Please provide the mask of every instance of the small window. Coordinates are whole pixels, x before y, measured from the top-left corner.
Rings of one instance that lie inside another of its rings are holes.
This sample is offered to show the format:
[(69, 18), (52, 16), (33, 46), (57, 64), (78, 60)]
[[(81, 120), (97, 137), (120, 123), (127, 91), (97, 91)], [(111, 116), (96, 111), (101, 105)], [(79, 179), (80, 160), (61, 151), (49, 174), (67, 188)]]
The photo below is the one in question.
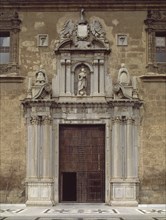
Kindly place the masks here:
[(8, 32), (1, 32), (0, 35), (0, 64), (5, 64), (9, 63), (10, 59), (10, 33)]
[(156, 62), (166, 62), (166, 32), (162, 32), (160, 33), (156, 33)]

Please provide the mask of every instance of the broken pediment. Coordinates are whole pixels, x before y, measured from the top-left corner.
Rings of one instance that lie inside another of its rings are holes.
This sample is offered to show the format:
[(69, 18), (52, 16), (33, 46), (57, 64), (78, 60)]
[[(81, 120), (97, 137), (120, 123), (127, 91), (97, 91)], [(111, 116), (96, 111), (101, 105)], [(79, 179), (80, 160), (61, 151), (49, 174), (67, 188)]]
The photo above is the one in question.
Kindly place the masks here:
[(60, 39), (57, 45), (56, 46), (55, 51), (66, 49), (74, 50), (101, 49), (109, 50), (109, 44), (105, 37), (106, 35), (101, 23), (97, 20), (93, 20), (93, 21), (89, 23), (85, 18), (84, 9), (81, 10), (80, 20), (76, 22), (74, 22), (71, 20), (67, 20), (64, 25), (61, 31), (60, 32)]

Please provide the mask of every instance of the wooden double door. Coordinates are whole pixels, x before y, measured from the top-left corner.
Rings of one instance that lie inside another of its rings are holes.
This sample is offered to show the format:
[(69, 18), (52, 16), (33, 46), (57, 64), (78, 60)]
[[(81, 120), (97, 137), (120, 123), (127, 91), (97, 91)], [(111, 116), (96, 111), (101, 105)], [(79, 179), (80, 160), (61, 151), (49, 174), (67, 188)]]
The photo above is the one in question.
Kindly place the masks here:
[(60, 153), (59, 157), (60, 169), (60, 185), (60, 201), (63, 202), (104, 202), (105, 198), (105, 125), (61, 125), (60, 128)]

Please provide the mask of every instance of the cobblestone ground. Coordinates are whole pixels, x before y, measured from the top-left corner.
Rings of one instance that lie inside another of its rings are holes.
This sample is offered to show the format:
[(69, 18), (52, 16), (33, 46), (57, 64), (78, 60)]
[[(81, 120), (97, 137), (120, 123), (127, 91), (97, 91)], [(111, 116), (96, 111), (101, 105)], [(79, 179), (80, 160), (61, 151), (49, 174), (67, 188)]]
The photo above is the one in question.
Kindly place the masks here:
[(166, 220), (166, 206), (162, 205), (162, 206), (129, 207), (112, 207), (104, 204), (92, 205), (82, 205), (58, 205), (54, 207), (27, 207), (24, 205), (0, 205), (0, 220)]

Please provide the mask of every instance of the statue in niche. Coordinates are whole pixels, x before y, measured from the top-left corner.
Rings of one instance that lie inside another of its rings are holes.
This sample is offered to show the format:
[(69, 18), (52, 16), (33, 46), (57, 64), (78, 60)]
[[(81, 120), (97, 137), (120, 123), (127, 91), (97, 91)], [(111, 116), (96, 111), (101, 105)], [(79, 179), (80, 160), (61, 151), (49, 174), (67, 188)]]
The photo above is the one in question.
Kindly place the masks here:
[(78, 95), (82, 95), (80, 96), (86, 95), (87, 83), (87, 74), (85, 69), (83, 68), (85, 67), (81, 67), (81, 69), (79, 73), (78, 74)]

